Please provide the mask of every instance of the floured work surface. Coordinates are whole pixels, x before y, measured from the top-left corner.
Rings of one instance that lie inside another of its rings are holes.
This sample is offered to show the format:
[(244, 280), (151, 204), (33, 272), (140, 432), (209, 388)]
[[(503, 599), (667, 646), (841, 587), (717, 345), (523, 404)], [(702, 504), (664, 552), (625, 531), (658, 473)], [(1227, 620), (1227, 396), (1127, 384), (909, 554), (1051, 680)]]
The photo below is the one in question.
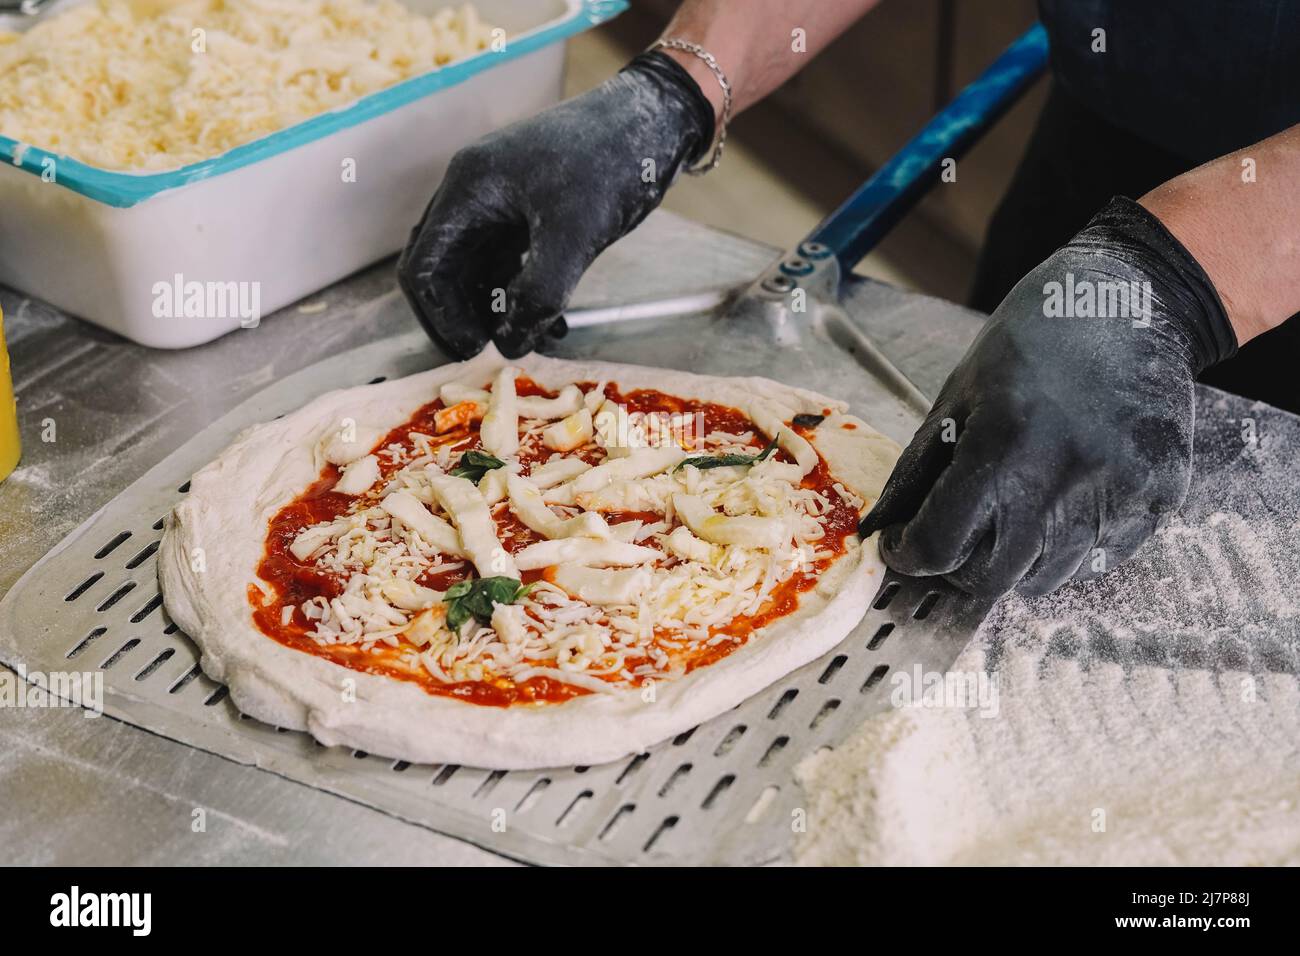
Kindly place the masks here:
[(899, 708), (868, 720), (848, 744), (803, 764), (798, 773), (810, 790), (808, 832), (799, 842), (797, 857), (804, 863), (1268, 865), (1300, 863), (1300, 550), (1295, 547), (1300, 521), (1295, 476), (1300, 470), (1300, 418), (1209, 389), (1198, 388), (1194, 477), (1185, 507), (1128, 564), (1097, 580), (1030, 601), (1011, 595), (997, 605), (952, 670), (985, 699), (949, 695), (948, 706)]
[[(889, 581), (862, 624), (832, 653), (779, 681), (734, 710), (642, 755), (600, 767), (511, 773), (446, 766), (413, 766), (321, 747), (307, 737), (241, 719), (219, 688), (198, 672), (193, 645), (164, 617), (155, 579), (155, 554), (163, 515), (187, 489), (188, 475), (207, 462), (247, 423), (274, 418), (332, 387), (408, 372), (422, 336), (414, 334), (380, 342), (338, 356), (279, 382), (198, 435), (107, 506), (23, 578), (0, 606), (0, 659), (28, 670), (104, 669), (108, 713), (170, 738), (265, 769), (513, 857), (536, 862), (759, 862), (779, 858), (787, 849), (803, 803), (791, 776), (799, 758), (833, 743), (887, 700), (885, 678), (894, 667), (945, 668), (969, 638), (985, 610), (943, 587), (902, 580)], [(869, 379), (836, 335), (779, 324), (755, 329), (713, 315), (687, 326), (690, 316), (656, 321), (576, 330), (562, 344), (561, 355), (600, 355), (720, 374), (763, 374), (788, 381), (813, 380), (845, 397), (856, 411), (903, 439), (910, 429), (908, 408)]]

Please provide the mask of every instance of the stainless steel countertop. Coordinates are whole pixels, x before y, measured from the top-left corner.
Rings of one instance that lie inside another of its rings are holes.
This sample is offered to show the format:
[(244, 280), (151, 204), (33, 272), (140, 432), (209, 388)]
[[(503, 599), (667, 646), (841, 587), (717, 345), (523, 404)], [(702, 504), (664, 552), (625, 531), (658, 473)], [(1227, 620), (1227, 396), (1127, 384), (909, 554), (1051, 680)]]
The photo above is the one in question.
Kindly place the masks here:
[[(18, 470), (0, 486), (0, 595), (64, 536), (187, 438), (268, 384), (325, 357), (416, 326), (395, 285), (391, 261), (361, 272), (308, 300), (204, 346), (177, 353), (145, 349), (0, 287), (25, 453)], [(493, 855), (329, 794), (185, 746), (108, 718), (88, 719), (73, 711), (0, 708), (0, 839), (9, 863), (109, 864), (114, 863), (500, 863)], [(727, 287), (752, 279), (779, 251), (659, 211), (599, 259), (577, 290), (574, 307), (596, 307)], [(980, 325), (981, 317), (951, 304), (852, 276), (845, 285), (845, 306), (864, 326), (884, 353), (927, 394), (933, 395)], [(207, 832), (190, 831), (194, 809), (207, 809)], [(430, 366), (446, 360), (430, 345)], [(834, 382), (816, 384), (834, 395)]]

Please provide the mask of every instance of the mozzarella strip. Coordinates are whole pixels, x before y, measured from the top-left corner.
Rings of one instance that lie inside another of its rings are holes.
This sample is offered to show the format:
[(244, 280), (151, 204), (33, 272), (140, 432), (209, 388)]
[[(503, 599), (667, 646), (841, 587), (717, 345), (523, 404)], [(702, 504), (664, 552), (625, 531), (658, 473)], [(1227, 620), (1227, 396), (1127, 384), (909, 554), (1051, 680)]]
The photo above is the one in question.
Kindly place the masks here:
[(497, 576), (518, 577), (515, 561), (497, 537), (495, 528), (488, 505), (476, 486), (466, 479), (447, 475), (430, 476), (428, 480), (435, 497), (454, 523), (459, 533), (464, 554), (471, 560), (481, 577)]
[(679, 526), (664, 538), (664, 544), (672, 553), (683, 560), (709, 564), (722, 555), (721, 549), (695, 536), (684, 526)]
[(555, 485), (568, 481), (589, 470), (593, 466), (579, 458), (560, 458), (533, 468), (528, 477), (529, 482), (539, 489), (547, 489)]
[(497, 458), (505, 459), (515, 454), (519, 448), (517, 399), (514, 381), (519, 371), (511, 367), (504, 367), (496, 375), (487, 409), (480, 427), (480, 441), (484, 449)]
[(633, 449), (627, 456), (603, 462), (580, 475), (570, 483), (574, 493), (595, 492), (618, 479), (638, 479), (652, 476), (668, 469), (680, 462), (687, 454), (679, 447)]
[(679, 493), (673, 495), (673, 504), (676, 512), (690, 530), (703, 539), (716, 544), (776, 550), (784, 544), (790, 533), (785, 520), (773, 517), (743, 516), (732, 517), (715, 512), (700, 497)]
[(571, 596), (592, 605), (605, 606), (635, 605), (652, 582), (652, 571), (647, 567), (635, 567), (614, 571), (571, 565), (557, 568), (553, 575), (553, 582)]
[(556, 398), (546, 398), (539, 396), (524, 396), (518, 398), (518, 411), (521, 418), (551, 421), (562, 419), (575, 413), (584, 407), (582, 391), (575, 385), (568, 385), (563, 388)]
[(614, 540), (629, 543), (635, 543), (639, 532), (643, 526), (644, 522), (640, 520), (630, 520), (617, 523), (609, 526), (610, 537)]
[(591, 440), (594, 434), (591, 413), (584, 408), (579, 411), (545, 428), (542, 432), (542, 441), (544, 446), (550, 449), (563, 452), (579, 448)]
[(355, 496), (363, 493), (372, 487), (381, 475), (378, 460), (375, 455), (368, 455), (352, 462), (345, 467), (340, 478), (331, 490), (338, 493)]
[(408, 491), (400, 490), (389, 494), (380, 503), (380, 508), (415, 532), (427, 543), (439, 552), (458, 557), (465, 556), (460, 536), (454, 527), (444, 520), (430, 513), (424, 504)]
[(552, 539), (572, 537), (610, 538), (610, 528), (599, 514), (586, 513), (567, 519), (560, 518), (545, 504), (539, 491), (524, 479), (514, 475), (508, 475), (509, 508), (516, 517), (533, 531)]
[(607, 382), (601, 381), (585, 394), (583, 398), (584, 406), (594, 415), (606, 400), (604, 394)]
[(399, 578), (394, 578), (380, 584), (380, 592), (385, 599), (396, 607), (409, 611), (421, 611), (442, 600), (444, 592), (439, 591), (420, 585), (413, 581)]
[(599, 540), (588, 538), (565, 538), (539, 542), (524, 548), (513, 557), (519, 570), (532, 570), (566, 564), (583, 564), (599, 566), (644, 564), (662, 557), (662, 553), (653, 548), (611, 540)]
[(543, 499), (546, 503), (567, 506), (575, 506), (576, 502), (572, 480), (547, 489), (543, 493)]
[(435, 434), (441, 434), (468, 425), (484, 416), (486, 409), (486, 404), (475, 402), (461, 402), (439, 410), (434, 413)]
[[(386, 433), (377, 428), (355, 425), (351, 428), (340, 427), (331, 430), (330, 437), (322, 441), (322, 455), (325, 461), (340, 466), (346, 465), (368, 454)], [(344, 440), (350, 435), (352, 440)]]
[(760, 401), (754, 404), (752, 418), (755, 424), (771, 438), (775, 438), (780, 448), (796, 460), (804, 476), (812, 471), (819, 463), (819, 456), (811, 444), (785, 424), (778, 413), (769, 403)]
[(631, 454), (633, 447), (623, 442), (631, 436), (619, 433), (627, 430), (627, 417), (618, 405), (608, 400), (602, 400), (593, 414), (594, 437), (597, 443), (604, 448), (609, 459), (624, 458)]
[(472, 387), (456, 382), (450, 382), (440, 387), (439, 396), (444, 405), (448, 407), (467, 402), (472, 402), (486, 407), (490, 399), (490, 393), (485, 389)]
[(573, 503), (592, 512), (643, 511), (664, 514), (666, 509), (666, 493), (662, 490), (657, 494), (637, 481), (627, 480), (617, 480), (596, 491), (579, 493), (574, 496)]
[(479, 491), (488, 505), (493, 505), (507, 497), (508, 489), (507, 481), (510, 476), (508, 466), (489, 470), (478, 484)]

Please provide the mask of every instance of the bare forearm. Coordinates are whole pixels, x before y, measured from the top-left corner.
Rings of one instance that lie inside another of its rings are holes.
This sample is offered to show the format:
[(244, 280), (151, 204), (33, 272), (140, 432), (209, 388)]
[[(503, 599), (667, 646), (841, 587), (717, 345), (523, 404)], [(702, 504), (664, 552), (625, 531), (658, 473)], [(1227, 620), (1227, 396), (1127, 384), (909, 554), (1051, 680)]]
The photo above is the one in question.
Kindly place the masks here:
[(1140, 202), (1166, 225), (1205, 269), (1220, 295), (1240, 344), (1274, 327), (1300, 311), (1300, 126), (1296, 126), (1250, 147), (1212, 161), (1166, 183), (1141, 198)]
[[(880, 0), (686, 0), (663, 35), (697, 42), (717, 58), (733, 87), (733, 112), (737, 113), (758, 101), (786, 81), (852, 23), (877, 4)], [(722, 95), (716, 80), (700, 60), (690, 54), (669, 51), (697, 80), (715, 108), (715, 115), (721, 115)]]

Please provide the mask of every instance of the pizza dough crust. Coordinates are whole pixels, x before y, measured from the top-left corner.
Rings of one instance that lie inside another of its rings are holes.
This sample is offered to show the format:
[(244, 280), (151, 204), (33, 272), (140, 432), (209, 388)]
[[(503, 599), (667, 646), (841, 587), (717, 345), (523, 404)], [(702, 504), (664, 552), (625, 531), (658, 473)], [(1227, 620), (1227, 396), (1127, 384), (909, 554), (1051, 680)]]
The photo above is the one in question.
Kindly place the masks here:
[[(863, 617), (885, 573), (873, 538), (853, 547), (801, 595), (798, 609), (759, 631), (729, 656), (678, 679), (655, 683), (653, 701), (646, 691), (590, 694), (557, 704), (498, 708), (430, 695), (414, 683), (353, 670), (276, 642), (255, 627), (246, 592), (256, 579), (269, 519), (319, 477), (316, 442), (346, 419), (387, 432), (434, 398), (441, 384), (460, 380), (482, 385), (506, 362), (492, 346), (477, 357), (398, 380), (327, 393), (298, 411), (246, 430), (216, 460), (193, 476), (190, 492), (168, 517), (159, 554), (160, 585), (168, 615), (199, 645), (203, 672), (228, 686), (233, 703), (246, 714), (279, 727), (307, 731), (323, 743), (420, 763), (446, 763), (507, 770), (604, 763), (640, 751), (722, 713), (837, 645)], [(848, 413), (843, 402), (761, 378), (718, 378), (631, 365), (551, 359), (534, 354), (510, 363), (550, 390), (578, 381), (611, 381), (624, 391), (643, 387), (747, 410), (758, 395), (798, 413), (834, 412), (813, 432), (813, 443), (842, 484), (869, 502), (876, 500), (899, 452), (898, 445)]]

